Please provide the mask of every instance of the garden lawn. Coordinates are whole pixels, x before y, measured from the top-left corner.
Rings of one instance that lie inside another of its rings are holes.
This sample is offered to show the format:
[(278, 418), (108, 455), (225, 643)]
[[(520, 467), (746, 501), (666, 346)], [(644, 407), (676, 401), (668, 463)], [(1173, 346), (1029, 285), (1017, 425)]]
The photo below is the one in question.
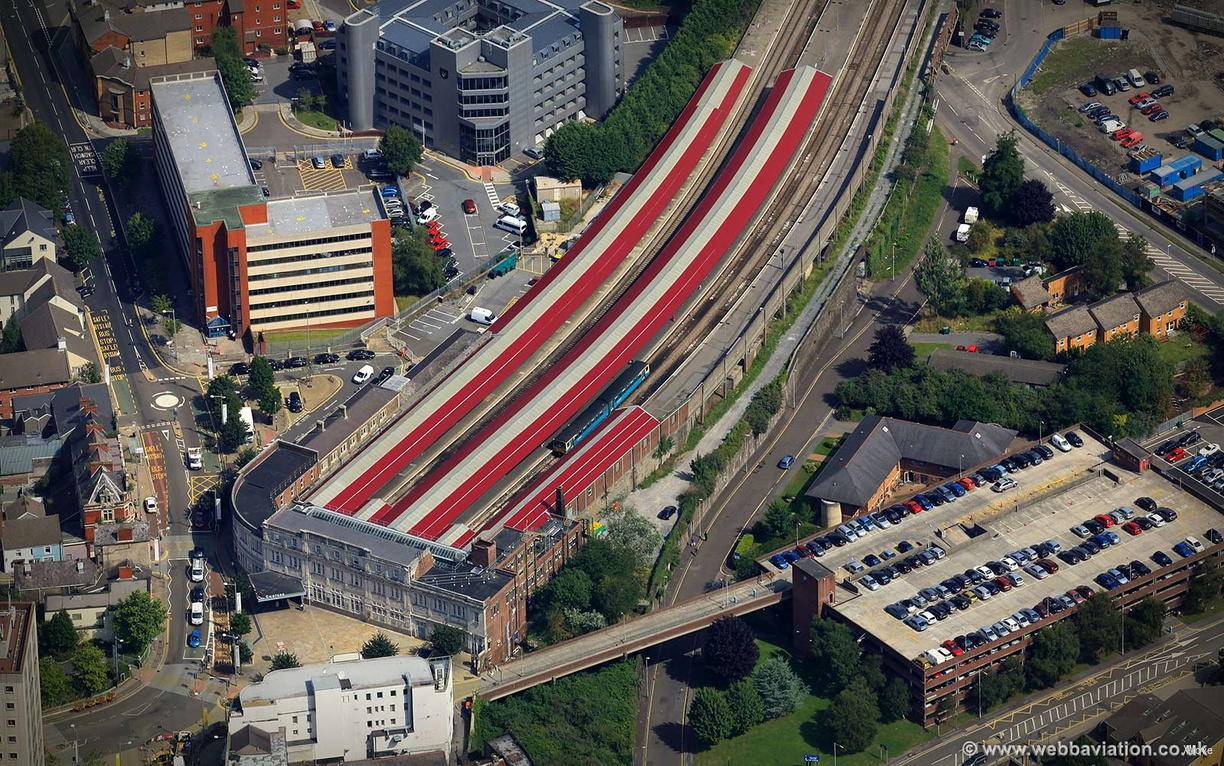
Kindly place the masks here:
[[(804, 755), (819, 754), (824, 764), (832, 764), (832, 744), (819, 720), (820, 715), (830, 704), (828, 699), (809, 694), (792, 714), (765, 722), (740, 736), (724, 741), (697, 755), (697, 766), (790, 766), (804, 763)], [(908, 720), (881, 725), (876, 740), (861, 753), (847, 754), (839, 750), (837, 761), (840, 766), (880, 766), (880, 745), (886, 747), (888, 758), (895, 758), (916, 745), (934, 738), (935, 734)], [(791, 656), (786, 649), (773, 641), (757, 639), (760, 652), (759, 663), (775, 655)], [(811, 677), (801, 669), (800, 675)]]
[(337, 122), (335, 118), (327, 115), (322, 112), (310, 110), (301, 110), (294, 113), (294, 116), (303, 123), (309, 126), (328, 131), (335, 131), (337, 126)]
[(322, 328), (310, 330), (294, 330), (268, 331), (264, 333), (265, 339), (269, 345), (278, 344), (296, 344), (300, 343), (314, 346), (352, 332), (352, 328)]
[[(939, 129), (935, 127), (931, 130), (924, 169), (915, 179), (898, 182), (865, 246), (868, 256), (868, 272), (873, 279), (882, 279), (904, 272), (926, 241), (937, 212), (943, 203), (943, 197), (949, 178), (949, 145)], [(912, 130), (925, 130), (925, 124), (921, 119)]]
[(1210, 348), (1204, 343), (1197, 341), (1187, 332), (1183, 332), (1159, 344), (1160, 355), (1166, 362), (1175, 365), (1195, 359), (1207, 356), (1210, 352)]
[(915, 351), (916, 358), (920, 360), (925, 360), (934, 350), (941, 349), (952, 349), (954, 345), (950, 343), (932, 342), (916, 342), (911, 344)]

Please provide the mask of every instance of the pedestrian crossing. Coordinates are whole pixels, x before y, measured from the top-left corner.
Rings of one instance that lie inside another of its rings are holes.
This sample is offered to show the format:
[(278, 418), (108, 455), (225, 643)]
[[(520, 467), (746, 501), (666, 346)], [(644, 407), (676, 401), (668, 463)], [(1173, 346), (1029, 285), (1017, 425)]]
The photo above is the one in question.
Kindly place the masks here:
[[(1206, 277), (1183, 262), (1172, 257), (1170, 253), (1147, 242), (1145, 251), (1155, 266), (1173, 278), (1178, 280), (1219, 304), (1224, 305), (1224, 288)], [(1071, 205), (1059, 204), (1064, 212), (1086, 212), (1096, 209), (1093, 205), (1078, 195), (1048, 171), (1045, 171), (1051, 182)], [(1122, 238), (1128, 238), (1132, 233), (1124, 226), (1114, 221), (1115, 227)]]
[(489, 200), (494, 209), (498, 208), (501, 203), (501, 201), (495, 186), (491, 182), (485, 181), (483, 185)]

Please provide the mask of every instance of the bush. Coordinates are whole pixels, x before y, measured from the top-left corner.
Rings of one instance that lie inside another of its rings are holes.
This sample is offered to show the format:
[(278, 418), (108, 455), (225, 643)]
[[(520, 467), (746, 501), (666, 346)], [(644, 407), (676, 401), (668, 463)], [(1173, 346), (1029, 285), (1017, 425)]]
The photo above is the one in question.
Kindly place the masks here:
[(856, 687), (844, 689), (835, 696), (824, 714), (825, 723), (830, 735), (845, 752), (854, 753), (863, 751), (875, 738), (878, 731), (880, 714), (873, 695), (868, 690)]
[(696, 689), (689, 709), (688, 716), (689, 725), (698, 739), (707, 747), (731, 736), (735, 732), (736, 721), (726, 697), (723, 693), (716, 689), (708, 687)]
[(273, 671), (278, 670), (296, 668), (301, 667), (301, 664), (295, 653), (287, 651), (282, 651), (272, 656), (270, 669)]
[(752, 675), (752, 680), (762, 700), (765, 717), (776, 718), (793, 712), (808, 693), (808, 689), (802, 680), (784, 657), (775, 656), (757, 665)]
[(765, 712), (762, 699), (751, 678), (743, 678), (731, 685), (727, 694), (727, 700), (732, 712), (733, 722), (733, 734), (738, 735), (747, 731), (765, 720)]

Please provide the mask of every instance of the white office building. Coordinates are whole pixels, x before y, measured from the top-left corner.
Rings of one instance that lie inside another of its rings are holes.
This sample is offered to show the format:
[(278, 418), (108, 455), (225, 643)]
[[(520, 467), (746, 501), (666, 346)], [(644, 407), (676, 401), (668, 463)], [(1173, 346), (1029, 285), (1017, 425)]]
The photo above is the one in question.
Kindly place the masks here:
[(364, 660), (339, 661), (271, 672), (261, 681), (241, 690), (227, 725), (231, 745), (249, 740), (252, 730), (282, 735), (288, 763), (337, 759), (347, 762), (382, 756), (436, 752), (449, 753), (453, 730), (453, 705), (449, 658), (428, 660), (415, 656), (396, 656)]

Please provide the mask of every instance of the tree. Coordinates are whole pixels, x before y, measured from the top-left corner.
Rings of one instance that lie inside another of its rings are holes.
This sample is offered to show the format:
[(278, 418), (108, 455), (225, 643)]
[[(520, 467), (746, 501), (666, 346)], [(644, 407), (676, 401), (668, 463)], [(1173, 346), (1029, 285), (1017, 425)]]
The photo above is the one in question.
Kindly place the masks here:
[(80, 367), (75, 374), (75, 379), (80, 382), (90, 384), (101, 383), (101, 375), (97, 363), (93, 362), (88, 362)]
[(1152, 643), (1158, 639), (1163, 631), (1163, 622), (1165, 615), (1165, 609), (1162, 603), (1149, 596), (1141, 601), (1126, 614), (1124, 620), (1126, 647), (1131, 648), (1139, 648)]
[(973, 253), (980, 253), (993, 245), (998, 236), (998, 230), (985, 219), (979, 219), (971, 225), (965, 245)]
[(274, 671), (276, 670), (296, 668), (301, 667), (301, 663), (295, 653), (288, 651), (281, 651), (272, 656), (270, 670)]
[(1010, 203), (1014, 195), (1024, 180), (1024, 162), (1017, 148), (1018, 138), (1014, 130), (998, 136), (995, 149), (987, 156), (979, 177), (979, 187), (981, 191), (984, 211), (988, 216), (996, 218), (1007, 218)]
[(17, 132), (10, 144), (9, 155), (9, 165), (12, 175), (12, 187), (17, 196), (25, 197), (50, 210), (59, 210), (61, 198), (67, 193), (71, 176), (72, 163), (66, 144), (63, 139), (43, 123), (35, 121)]
[(877, 733), (880, 714), (873, 694), (860, 687), (852, 687), (841, 690), (834, 698), (825, 712), (825, 723), (831, 737), (845, 752), (855, 753), (863, 750), (874, 740)]
[(403, 296), (409, 295), (424, 296), (443, 286), (446, 280), (440, 260), (425, 240), (424, 231), (414, 232), (402, 230), (395, 237), (392, 252), (393, 280), (395, 294)]
[(1187, 395), (1192, 399), (1200, 399), (1210, 393), (1212, 382), (1210, 364), (1206, 358), (1197, 357), (1187, 361), (1184, 368), (1182, 378), (1182, 385)]
[(259, 394), (258, 401), (259, 409), (263, 412), (270, 418), (276, 414), (282, 407), (282, 398), (278, 389), (274, 386), (262, 390)]
[(635, 607), (642, 592), (642, 566), (632, 550), (601, 539), (594, 539), (583, 546), (575, 560), (575, 565), (587, 572), (592, 582), (592, 606), (605, 616), (609, 623), (615, 622)]
[(1119, 258), (1122, 275), (1128, 290), (1139, 290), (1151, 284), (1151, 272), (1154, 266), (1152, 259), (1147, 253), (1148, 243), (1143, 237), (1132, 234), (1122, 243)]
[(1182, 604), (1183, 611), (1190, 614), (1199, 614), (1211, 607), (1220, 596), (1222, 585), (1224, 581), (1224, 574), (1218, 565), (1209, 567), (1205, 565), (1191, 581)]
[(239, 471), (248, 464), (259, 454), (253, 447), (247, 446), (240, 449), (238, 453), (235, 457), (232, 466), (234, 471)]
[(101, 649), (92, 644), (82, 644), (73, 652), (71, 659), (73, 681), (82, 695), (91, 696), (98, 694), (108, 688), (110, 681), (107, 670), (107, 660)]
[(910, 707), (910, 698), (908, 685), (898, 677), (892, 677), (885, 686), (879, 696), (879, 704), (882, 722), (888, 723), (902, 719), (908, 714)]
[(261, 356), (255, 356), (250, 363), (248, 378), (248, 386), (253, 396), (258, 397), (259, 393), (275, 385), (274, 372), (268, 359)]
[(251, 617), (245, 612), (236, 612), (231, 615), (230, 620), (230, 631), (240, 636), (249, 634), (253, 628)]
[(363, 644), (361, 651), (361, 656), (365, 659), (394, 656), (398, 654), (399, 648), (386, 634), (380, 631), (374, 635)]
[(1047, 688), (1054, 685), (1059, 679), (1069, 673), (1074, 666), (1080, 653), (1080, 643), (1073, 628), (1064, 621), (1049, 626), (1037, 632), (1033, 640), (1031, 654), (1024, 667), (1028, 683), (1031, 688)]
[(581, 180), (584, 186), (595, 187), (608, 182), (616, 171), (618, 157), (603, 140), (605, 131), (594, 125), (575, 121), (565, 123), (548, 138), (545, 145), (545, 169), (551, 175), (568, 181)]
[(68, 613), (64, 609), (56, 612), (52, 618), (39, 624), (39, 650), (42, 655), (52, 657), (61, 657), (65, 656), (75, 649), (79, 641), (79, 636)]
[(1010, 293), (990, 280), (974, 278), (966, 282), (963, 290), (964, 308), (971, 314), (978, 315), (989, 314), (1004, 308), (1010, 303)]
[(797, 708), (799, 703), (808, 693), (807, 687), (785, 658), (781, 656), (774, 656), (760, 663), (753, 672), (752, 681), (762, 699), (765, 717), (774, 718), (791, 713)]
[(238, 410), (232, 409), (229, 411), (235, 414), (228, 416), (225, 424), (221, 426), (220, 431), (219, 446), (222, 452), (231, 454), (247, 442), (251, 435), (250, 429), (244, 420), (238, 416)]
[(414, 134), (399, 125), (388, 125), (379, 143), (379, 148), (382, 153), (384, 163), (387, 168), (399, 176), (407, 176), (415, 165), (420, 162), (423, 154), (422, 146)]
[(1049, 228), (1047, 235), (1049, 250), (1049, 258), (1057, 270), (1063, 270), (1085, 264), (1100, 241), (1118, 238), (1118, 233), (1109, 217), (1097, 211), (1078, 212), (1058, 217)]
[(973, 691), (966, 698), (971, 707), (975, 701), (981, 713), (985, 712), (1007, 700), (1023, 686), (1023, 677), (1018, 661), (1014, 658), (1008, 658), (996, 672), (979, 671)]
[(235, 29), (227, 26), (214, 29), (210, 39), (209, 48), (213, 58), (241, 58), (242, 54)]
[(1120, 612), (1107, 595), (1096, 594), (1081, 605), (1075, 616), (1075, 628), (1079, 638), (1080, 654), (1083, 661), (1096, 664), (1106, 652), (1121, 648), (1121, 638), (1122, 618)]
[(431, 649), (438, 655), (449, 656), (456, 655), (465, 648), (467, 636), (463, 630), (452, 626), (438, 625), (432, 632), (430, 638)]
[(923, 257), (914, 271), (915, 280), (919, 288), (930, 300), (934, 306), (938, 310), (953, 298), (961, 288), (963, 280), (963, 268), (959, 261), (948, 252), (940, 243), (932, 239), (926, 245)]
[(150, 310), (159, 316), (171, 313), (174, 307), (174, 305), (170, 298), (164, 294), (158, 294), (151, 297), (150, 302)]
[(1054, 219), (1055, 211), (1052, 194), (1041, 180), (1027, 179), (1019, 185), (1011, 197), (1008, 208), (1010, 221), (1017, 226), (1024, 227), (1034, 224), (1047, 223)]
[(114, 608), (112, 616), (114, 631), (117, 638), (124, 642), (126, 649), (134, 653), (140, 653), (158, 635), (164, 630), (167, 611), (165, 604), (153, 598), (146, 592), (137, 591), (131, 594), (118, 603)]
[(41, 703), (44, 709), (59, 706), (71, 701), (74, 697), (72, 681), (65, 672), (61, 663), (51, 657), (43, 657), (39, 663)]
[(915, 358), (915, 350), (909, 343), (900, 325), (889, 324), (883, 326), (876, 330), (869, 350), (868, 363), (870, 367), (888, 372), (895, 368), (912, 366)]
[(159, 231), (159, 227), (157, 221), (141, 212), (136, 212), (130, 216), (125, 226), (125, 230), (129, 246), (134, 254), (143, 259), (154, 255), (153, 251)]
[(592, 631), (601, 629), (607, 626), (607, 620), (600, 612), (593, 610), (579, 610), (570, 608), (563, 611), (564, 621), (568, 632), (573, 635), (581, 635)]
[(757, 538), (773, 540), (786, 537), (793, 534), (795, 530), (795, 516), (787, 502), (781, 498), (775, 498), (770, 503), (762, 517), (753, 527), (753, 533)]
[(882, 657), (876, 653), (865, 653), (860, 660), (858, 676), (852, 683), (860, 684), (874, 693), (878, 693), (885, 687), (887, 679), (883, 672)]
[(702, 649), (702, 656), (709, 670), (724, 681), (731, 682), (745, 677), (752, 672), (759, 654), (759, 649), (755, 641), (752, 631), (744, 621), (736, 617), (724, 617), (713, 622), (707, 630)]
[(95, 235), (87, 229), (76, 224), (70, 224), (63, 227), (61, 231), (64, 242), (64, 264), (74, 272), (79, 272), (93, 261), (93, 259), (101, 255), (101, 248)]
[(661, 462), (671, 451), (675, 444), (673, 437), (666, 435), (662, 435), (652, 455), (656, 460)]
[(630, 507), (624, 506), (608, 513), (606, 517), (606, 529), (605, 538), (610, 544), (629, 550), (639, 566), (644, 567), (649, 565), (661, 542), (661, 536), (658, 530), (650, 521)]
[(253, 659), (253, 651), (249, 644), (245, 641), (241, 641), (238, 645), (239, 649), (239, 661), (243, 664), (249, 664)]
[(1085, 292), (1091, 299), (1096, 300), (1113, 295), (1118, 289), (1124, 278), (1122, 263), (1122, 247), (1120, 241), (1115, 237), (1101, 239), (1095, 244), (1083, 266), (1083, 272)]
[(861, 655), (858, 645), (848, 628), (843, 624), (826, 619), (817, 618), (812, 621), (810, 629), (812, 666), (817, 668), (821, 681), (828, 691), (836, 692), (846, 688), (857, 673)]
[(22, 334), (18, 315), (15, 311), (8, 318), (4, 324), (2, 333), (0, 333), (0, 354), (18, 353), (26, 350)]
[(751, 678), (741, 678), (730, 686), (727, 693), (727, 700), (730, 707), (733, 719), (733, 734), (738, 735), (743, 733), (765, 720), (765, 712), (762, 698), (755, 687)]
[(1004, 348), (1009, 352), (1015, 351), (1022, 359), (1049, 360), (1054, 356), (1054, 344), (1041, 315), (1026, 312), (1019, 308), (1012, 308), (999, 313), (994, 322), (996, 332), (1003, 336)]
[(139, 155), (135, 148), (127, 140), (120, 138), (112, 141), (103, 149), (100, 158), (102, 168), (107, 178), (126, 186), (133, 181), (139, 169)]
[(257, 95), (250, 71), (241, 59), (225, 56), (216, 58), (217, 65), (231, 109), (236, 113), (240, 112), (243, 107), (253, 102)]
[(729, 737), (733, 734), (736, 722), (731, 708), (725, 695), (716, 689), (708, 687), (702, 687), (695, 692), (688, 712), (688, 722), (694, 733), (701, 742), (709, 746)]
[(590, 607), (592, 592), (592, 583), (588, 574), (583, 570), (571, 567), (567, 567), (562, 569), (547, 586), (547, 597), (551, 605), (561, 609), (570, 609), (585, 610)]

